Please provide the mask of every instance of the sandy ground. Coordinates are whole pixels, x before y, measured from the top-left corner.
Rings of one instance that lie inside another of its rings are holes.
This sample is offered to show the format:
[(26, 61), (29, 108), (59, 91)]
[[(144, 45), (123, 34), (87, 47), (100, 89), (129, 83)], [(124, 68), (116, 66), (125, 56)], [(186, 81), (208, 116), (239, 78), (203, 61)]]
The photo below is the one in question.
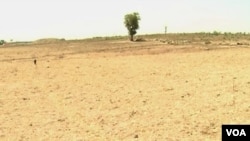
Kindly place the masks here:
[[(186, 51), (167, 51), (163, 53), (159, 50), (153, 53), (138, 50), (134, 55), (128, 52), (101, 52), (77, 53), (75, 45), (67, 45), (75, 48), (73, 50), (57, 47), (51, 48), (42, 46), (14, 47), (0, 48), (1, 67), (0, 72), (0, 140), (31, 140), (90, 141), (134, 140), (143, 141), (212, 141), (221, 140), (221, 124), (250, 124), (250, 52), (249, 48), (233, 48), (216, 50)], [(33, 64), (33, 57), (37, 57), (37, 65)]]

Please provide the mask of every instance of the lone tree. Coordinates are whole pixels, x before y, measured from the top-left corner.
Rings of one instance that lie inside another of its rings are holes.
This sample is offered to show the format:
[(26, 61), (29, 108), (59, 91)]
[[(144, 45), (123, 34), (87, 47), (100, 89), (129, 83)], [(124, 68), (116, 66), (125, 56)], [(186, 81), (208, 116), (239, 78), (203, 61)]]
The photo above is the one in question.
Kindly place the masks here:
[(0, 40), (0, 45), (4, 45), (6, 42), (4, 40)]
[(140, 18), (139, 13), (135, 12), (134, 13), (128, 14), (125, 15), (124, 19), (124, 23), (126, 27), (128, 30), (128, 32), (130, 36), (130, 41), (133, 41), (133, 36), (137, 33), (136, 30), (139, 29), (139, 22)]

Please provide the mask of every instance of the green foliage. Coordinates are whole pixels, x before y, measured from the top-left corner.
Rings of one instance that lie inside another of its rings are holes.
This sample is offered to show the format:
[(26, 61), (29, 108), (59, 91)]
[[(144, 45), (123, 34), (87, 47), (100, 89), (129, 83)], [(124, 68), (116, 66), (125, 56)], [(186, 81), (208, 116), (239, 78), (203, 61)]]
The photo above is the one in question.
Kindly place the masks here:
[(130, 36), (130, 40), (133, 41), (133, 36), (137, 33), (136, 30), (139, 29), (139, 22), (140, 18), (139, 13), (135, 12), (134, 13), (128, 14), (125, 15), (124, 19), (124, 23), (126, 27), (128, 30), (128, 32)]
[(218, 35), (222, 34), (220, 33), (222, 32), (215, 31), (214, 30), (213, 35), (219, 36)]
[(5, 41), (4, 40), (0, 40), (0, 45), (6, 44), (5, 43)]

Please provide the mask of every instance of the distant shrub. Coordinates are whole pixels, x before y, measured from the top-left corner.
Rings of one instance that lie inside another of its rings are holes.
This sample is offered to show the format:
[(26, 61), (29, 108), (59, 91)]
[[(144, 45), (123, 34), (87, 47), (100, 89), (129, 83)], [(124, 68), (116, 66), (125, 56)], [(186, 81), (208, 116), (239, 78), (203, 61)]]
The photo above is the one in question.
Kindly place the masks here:
[(167, 41), (162, 39), (160, 41), (161, 43), (165, 43)]
[(37, 43), (55, 43), (67, 41), (63, 38), (62, 39), (52, 38), (45, 38), (43, 39), (39, 39), (34, 42)]
[(218, 35), (222, 34), (220, 33), (222, 32), (215, 31), (214, 30), (213, 35), (219, 36)]
[(232, 35), (232, 33), (230, 32), (224, 32), (224, 35)]
[(211, 44), (211, 41), (205, 41), (205, 43), (206, 45)]
[(135, 40), (136, 42), (140, 42), (147, 41), (145, 39), (141, 38), (136, 38)]
[(237, 42), (237, 45), (249, 45), (249, 43), (245, 42)]

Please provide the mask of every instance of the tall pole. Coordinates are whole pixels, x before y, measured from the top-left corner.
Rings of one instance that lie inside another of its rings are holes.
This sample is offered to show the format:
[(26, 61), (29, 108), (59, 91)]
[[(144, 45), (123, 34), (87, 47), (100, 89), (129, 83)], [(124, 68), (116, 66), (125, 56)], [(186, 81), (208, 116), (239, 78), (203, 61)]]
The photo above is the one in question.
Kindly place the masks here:
[(165, 37), (167, 33), (167, 26), (165, 26)]

